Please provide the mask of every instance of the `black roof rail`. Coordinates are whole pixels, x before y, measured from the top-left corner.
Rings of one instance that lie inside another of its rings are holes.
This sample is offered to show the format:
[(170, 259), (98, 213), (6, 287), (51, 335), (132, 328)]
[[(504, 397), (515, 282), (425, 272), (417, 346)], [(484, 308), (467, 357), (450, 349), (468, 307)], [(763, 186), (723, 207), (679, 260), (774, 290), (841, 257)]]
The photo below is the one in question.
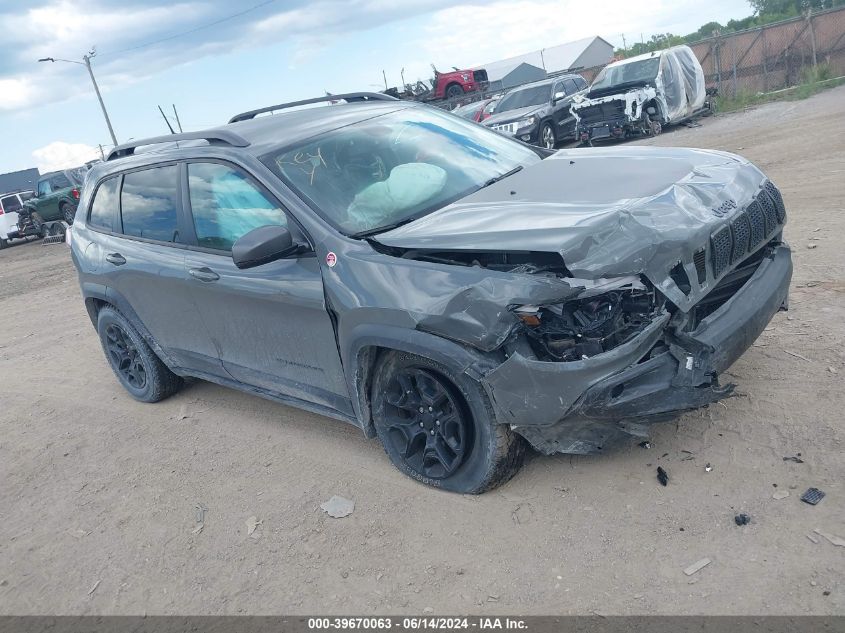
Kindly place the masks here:
[(229, 130), (210, 130), (167, 135), (141, 139), (117, 146), (107, 155), (107, 161), (127, 156), (133, 155), (136, 148), (143, 146), (193, 140), (206, 140), (209, 144), (226, 145), (236, 147), (246, 147), (250, 145), (248, 141), (239, 135)]
[(368, 92), (356, 92), (354, 93), (334, 94), (316, 98), (284, 103), (257, 109), (235, 115), (228, 121), (231, 123), (253, 119), (257, 115), (278, 110), (310, 104), (340, 100), (344, 100), (348, 102), (375, 101), (390, 101), (397, 100), (396, 98), (382, 93)]

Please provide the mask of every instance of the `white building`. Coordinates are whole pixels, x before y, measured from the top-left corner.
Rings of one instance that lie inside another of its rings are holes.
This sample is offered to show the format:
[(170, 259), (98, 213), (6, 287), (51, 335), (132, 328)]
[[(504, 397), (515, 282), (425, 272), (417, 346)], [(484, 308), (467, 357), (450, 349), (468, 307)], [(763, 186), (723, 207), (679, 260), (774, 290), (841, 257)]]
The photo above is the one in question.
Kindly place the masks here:
[[(541, 69), (547, 74), (569, 70), (575, 71), (596, 66), (602, 66), (610, 62), (613, 57), (614, 46), (599, 36), (595, 36), (530, 52), (524, 54), (478, 66), (486, 70), (492, 87), (495, 82), (502, 82), (501, 87), (506, 88), (524, 81), (513, 82), (533, 66), (535, 72), (529, 74), (536, 74), (536, 69)], [(528, 81), (543, 78), (532, 76)]]

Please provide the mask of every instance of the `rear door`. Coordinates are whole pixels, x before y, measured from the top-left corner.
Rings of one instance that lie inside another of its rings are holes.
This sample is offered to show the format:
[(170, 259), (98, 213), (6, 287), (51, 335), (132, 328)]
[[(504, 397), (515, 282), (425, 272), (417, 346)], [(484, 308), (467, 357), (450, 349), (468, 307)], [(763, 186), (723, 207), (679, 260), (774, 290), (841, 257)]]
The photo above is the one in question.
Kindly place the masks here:
[(332, 323), (326, 308), (321, 271), (313, 251), (245, 270), (236, 268), (231, 256), (231, 246), (241, 236), (258, 226), (285, 224), (298, 242), (307, 243), (307, 236), (266, 189), (242, 169), (229, 163), (197, 161), (187, 164), (186, 207), (191, 211), (194, 249), (187, 252), (186, 265), (191, 291), (225, 369), (235, 380), (306, 401), (317, 403), (347, 413), (352, 411), (337, 347)]
[(188, 279), (185, 269), (185, 221), (181, 206), (180, 164), (172, 163), (137, 170), (103, 181), (95, 192), (87, 223), (91, 229), (103, 233), (91, 246), (99, 249), (98, 261), (104, 284), (126, 302), (155, 340), (180, 367), (221, 376), (225, 373), (188, 290)]

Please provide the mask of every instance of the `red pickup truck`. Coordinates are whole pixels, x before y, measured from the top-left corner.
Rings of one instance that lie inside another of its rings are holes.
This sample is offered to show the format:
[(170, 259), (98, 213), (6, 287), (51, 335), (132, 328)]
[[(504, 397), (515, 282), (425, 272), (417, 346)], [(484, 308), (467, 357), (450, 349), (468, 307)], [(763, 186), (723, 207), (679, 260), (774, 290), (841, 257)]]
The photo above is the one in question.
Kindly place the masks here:
[(469, 93), (486, 89), (488, 82), (487, 72), (483, 69), (473, 70), (456, 70), (446, 73), (442, 73), (434, 69), (433, 89), (429, 99), (450, 99), (458, 97), (465, 93)]
[(405, 84), (403, 92), (396, 88), (385, 89), (386, 94), (399, 98), (423, 101), (448, 100), (457, 98), (467, 93), (486, 90), (488, 83), (487, 71), (483, 69), (469, 70), (456, 70), (444, 73), (440, 72), (432, 65), (434, 76), (429, 87), (427, 82), (419, 81), (414, 84)]

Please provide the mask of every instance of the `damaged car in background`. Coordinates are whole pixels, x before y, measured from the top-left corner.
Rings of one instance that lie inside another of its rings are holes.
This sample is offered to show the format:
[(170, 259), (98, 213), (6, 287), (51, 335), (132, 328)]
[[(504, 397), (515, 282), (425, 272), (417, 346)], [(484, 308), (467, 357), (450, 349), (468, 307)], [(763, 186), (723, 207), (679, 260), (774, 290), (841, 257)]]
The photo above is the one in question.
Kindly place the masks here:
[(586, 95), (576, 97), (571, 109), (576, 121), (575, 140), (587, 145), (602, 139), (622, 139), (634, 136), (657, 136), (667, 125), (680, 123), (697, 115), (707, 108), (704, 72), (693, 51), (687, 46), (677, 46), (664, 50), (645, 54), (609, 64), (599, 72)]
[[(178, 391), (184, 376), (199, 377), (352, 423), (382, 443), (391, 461), (404, 473), (428, 485), (464, 493), (481, 493), (509, 479), (518, 469), (528, 444), (543, 453), (599, 453), (626, 439), (647, 437), (650, 424), (727, 397), (734, 387), (718, 378), (753, 342), (778, 310), (785, 309), (792, 270), (790, 249), (781, 237), (786, 219), (782, 195), (760, 170), (741, 157), (712, 150), (631, 147), (552, 152), (525, 144), (430, 107), (368, 92), (270, 106), (234, 117), (228, 125), (205, 131), (144, 140), (116, 148), (88, 177), (74, 228), (72, 251), (86, 306), (116, 378), (134, 398), (152, 403)], [(299, 108), (329, 99), (346, 101), (333, 107)]]

